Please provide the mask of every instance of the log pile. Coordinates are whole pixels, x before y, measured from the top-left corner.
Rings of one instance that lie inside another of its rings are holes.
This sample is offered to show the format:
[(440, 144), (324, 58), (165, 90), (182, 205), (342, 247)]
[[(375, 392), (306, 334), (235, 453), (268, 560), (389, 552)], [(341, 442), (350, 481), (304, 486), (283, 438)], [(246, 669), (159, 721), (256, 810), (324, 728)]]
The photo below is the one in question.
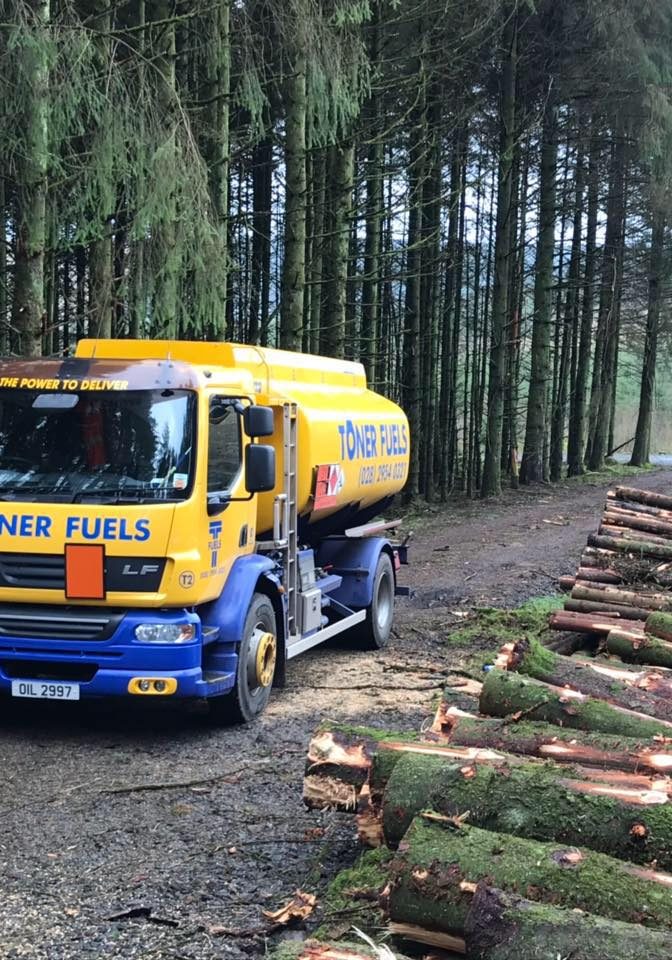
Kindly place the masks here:
[(380, 902), (391, 933), (401, 941), (445, 949), (473, 960), (544, 960), (558, 956), (589, 960), (635, 960), (672, 955), (672, 670), (630, 667), (593, 657), (559, 655), (530, 638), (505, 644), (482, 682), (454, 676), (446, 689), (431, 728), (414, 735), (330, 725), (318, 728), (309, 747), (303, 796), (309, 807), (338, 809), (354, 817), (362, 844), (387, 847), (392, 853)]
[[(628, 487), (620, 486), (608, 492), (605, 507), (597, 533), (589, 536), (575, 575), (561, 578), (560, 584), (569, 594), (563, 609), (553, 615), (550, 626), (563, 631), (574, 631), (599, 636), (620, 656), (629, 642), (637, 650), (639, 639), (651, 635), (672, 642), (672, 497)], [(672, 651), (666, 648), (658, 665), (672, 666)], [(635, 662), (658, 663), (650, 660), (639, 660)], [(609, 634), (616, 631), (610, 642)]]

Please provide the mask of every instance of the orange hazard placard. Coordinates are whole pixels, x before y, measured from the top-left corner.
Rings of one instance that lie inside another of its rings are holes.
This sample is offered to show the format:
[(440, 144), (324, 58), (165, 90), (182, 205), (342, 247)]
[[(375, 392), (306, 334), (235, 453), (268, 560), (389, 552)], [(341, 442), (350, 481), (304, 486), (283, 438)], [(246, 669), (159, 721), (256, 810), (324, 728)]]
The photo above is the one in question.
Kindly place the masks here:
[(67, 599), (105, 600), (104, 568), (105, 550), (103, 545), (65, 544), (65, 595)]

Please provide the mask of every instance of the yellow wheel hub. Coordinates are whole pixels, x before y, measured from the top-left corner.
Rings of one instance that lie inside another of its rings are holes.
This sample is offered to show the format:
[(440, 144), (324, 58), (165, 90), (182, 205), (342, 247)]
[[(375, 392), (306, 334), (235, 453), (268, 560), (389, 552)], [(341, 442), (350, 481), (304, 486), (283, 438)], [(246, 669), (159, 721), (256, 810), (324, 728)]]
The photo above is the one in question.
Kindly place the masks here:
[(263, 633), (260, 638), (257, 646), (256, 661), (256, 679), (258, 686), (267, 687), (271, 685), (273, 679), (276, 661), (277, 651), (277, 646), (276, 637), (271, 633)]

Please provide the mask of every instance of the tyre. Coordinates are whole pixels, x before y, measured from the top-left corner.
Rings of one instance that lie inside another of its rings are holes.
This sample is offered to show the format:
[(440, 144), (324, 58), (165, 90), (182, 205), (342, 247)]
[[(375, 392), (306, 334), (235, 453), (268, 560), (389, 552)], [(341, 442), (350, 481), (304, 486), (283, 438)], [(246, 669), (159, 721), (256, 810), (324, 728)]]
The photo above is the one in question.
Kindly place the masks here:
[(374, 576), (372, 596), (372, 601), (366, 612), (366, 620), (355, 628), (357, 645), (360, 649), (373, 650), (383, 649), (387, 646), (391, 632), (394, 614), (395, 580), (392, 560), (387, 552), (382, 552), (379, 557)]
[(210, 700), (210, 718), (214, 723), (249, 723), (264, 712), (270, 698), (277, 657), (277, 625), (273, 605), (266, 595), (255, 593), (250, 604), (240, 645), (235, 688), (228, 694)]

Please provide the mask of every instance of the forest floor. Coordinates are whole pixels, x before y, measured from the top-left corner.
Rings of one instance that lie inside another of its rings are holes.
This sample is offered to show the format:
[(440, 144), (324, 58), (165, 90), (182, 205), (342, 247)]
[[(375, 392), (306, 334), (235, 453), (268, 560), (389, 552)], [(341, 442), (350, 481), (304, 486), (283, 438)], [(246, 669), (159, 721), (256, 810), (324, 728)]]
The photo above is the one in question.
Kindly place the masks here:
[[(384, 653), (361, 653), (335, 646), (314, 650), (290, 665), (286, 689), (277, 692), (262, 720), (247, 728), (211, 729), (197, 711), (152, 711), (104, 706), (3, 703), (0, 731), (0, 877), (0, 953), (5, 960), (87, 958), (187, 960), (263, 957), (274, 941), (260, 911), (277, 909), (299, 889), (317, 894), (321, 903), (328, 880), (358, 855), (351, 818), (305, 811), (300, 798), (306, 745), (320, 718), (413, 730), (432, 714), (441, 680), (425, 666), (449, 667), (475, 652), (450, 641), (451, 631), (463, 629), (473, 608), (484, 606), (514, 607), (531, 598), (555, 593), (557, 576), (574, 571), (587, 536), (597, 525), (608, 483), (602, 479), (506, 493), (496, 502), (472, 502), (416, 512), (405, 525), (415, 530), (408, 568), (402, 569), (402, 581), (416, 590), (415, 598), (399, 602), (393, 642)], [(636, 485), (668, 494), (672, 486), (672, 470), (662, 469), (637, 476)], [(486, 658), (495, 638), (487, 637), (479, 644)], [(347, 913), (341, 917), (344, 933), (350, 924)]]

